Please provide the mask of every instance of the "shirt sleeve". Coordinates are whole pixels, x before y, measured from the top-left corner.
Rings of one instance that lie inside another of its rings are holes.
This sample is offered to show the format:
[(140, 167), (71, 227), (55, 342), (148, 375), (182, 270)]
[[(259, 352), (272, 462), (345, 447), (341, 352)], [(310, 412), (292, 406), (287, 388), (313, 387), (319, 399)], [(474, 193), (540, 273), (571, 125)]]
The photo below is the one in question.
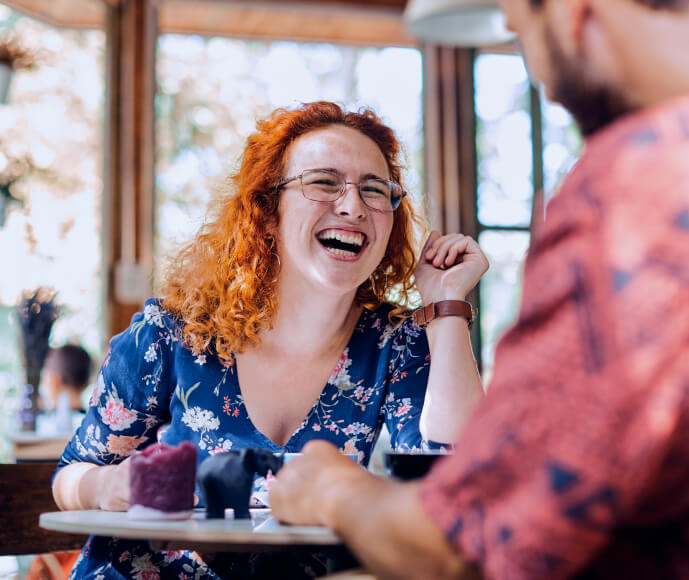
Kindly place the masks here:
[(157, 427), (169, 420), (170, 353), (178, 342), (174, 323), (155, 301), (147, 301), (144, 312), (136, 314), (127, 330), (112, 338), (106, 358), (99, 372), (86, 416), (60, 458), (58, 470), (71, 462), (89, 462), (101, 465), (119, 463), (135, 451), (155, 441)]
[(430, 353), (426, 333), (409, 318), (398, 324), (391, 339), (388, 388), (382, 411), (386, 426), (390, 434), (390, 443), (393, 450), (443, 449), (449, 447), (448, 443), (436, 442), (423, 439), (420, 432), (419, 423), (428, 381), (430, 364)]

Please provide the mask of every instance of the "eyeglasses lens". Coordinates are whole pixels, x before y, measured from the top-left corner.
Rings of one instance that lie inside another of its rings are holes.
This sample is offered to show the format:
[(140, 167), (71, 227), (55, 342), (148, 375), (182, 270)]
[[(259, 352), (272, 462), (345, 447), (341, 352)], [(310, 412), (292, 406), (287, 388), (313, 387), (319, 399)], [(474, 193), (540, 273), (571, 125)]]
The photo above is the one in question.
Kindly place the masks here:
[[(305, 171), (301, 176), (302, 189), (304, 196), (311, 200), (327, 202), (336, 200), (344, 193), (347, 183), (342, 175), (333, 172), (317, 170), (319, 171)], [(398, 206), (403, 195), (401, 187), (390, 181), (379, 179), (365, 179), (358, 184), (361, 197), (363, 201), (369, 208), (379, 211), (394, 211)]]

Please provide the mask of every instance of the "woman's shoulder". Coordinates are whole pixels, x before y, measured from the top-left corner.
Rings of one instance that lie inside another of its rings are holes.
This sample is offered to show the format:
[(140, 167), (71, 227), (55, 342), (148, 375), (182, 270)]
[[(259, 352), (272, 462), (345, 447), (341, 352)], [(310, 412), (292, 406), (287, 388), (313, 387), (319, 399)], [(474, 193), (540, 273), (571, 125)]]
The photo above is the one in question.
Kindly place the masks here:
[(376, 309), (365, 309), (362, 314), (361, 323), (362, 330), (372, 329), (380, 335), (383, 342), (387, 343), (391, 338), (406, 337), (410, 335), (417, 336), (422, 330), (416, 325), (411, 317), (411, 310), (405, 309), (399, 309), (397, 305), (388, 302), (380, 304)]
[(168, 341), (174, 338), (176, 342), (180, 337), (180, 325), (178, 317), (164, 309), (162, 298), (149, 298), (144, 302), (143, 309), (133, 315), (129, 327), (119, 334), (113, 337), (114, 341), (120, 343), (133, 341), (136, 346), (150, 339), (168, 336)]
[(135, 315), (135, 319), (138, 315), (139, 320), (144, 322), (154, 327), (171, 329), (180, 327), (180, 320), (179, 316), (168, 311), (164, 306), (164, 298), (153, 297), (146, 300), (142, 311)]
[(384, 302), (373, 308), (364, 308), (364, 316), (366, 316), (371, 320), (379, 319), (387, 324), (397, 327), (406, 324), (413, 323), (411, 316), (414, 310), (408, 308), (400, 307), (396, 304), (388, 302)]

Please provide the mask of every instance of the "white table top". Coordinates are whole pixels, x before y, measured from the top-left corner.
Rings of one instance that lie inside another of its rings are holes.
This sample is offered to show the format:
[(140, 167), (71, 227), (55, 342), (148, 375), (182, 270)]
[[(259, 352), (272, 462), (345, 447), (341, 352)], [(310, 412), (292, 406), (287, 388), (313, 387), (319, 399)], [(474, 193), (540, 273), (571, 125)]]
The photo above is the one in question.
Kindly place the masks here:
[(191, 549), (214, 549), (218, 551), (239, 551), (296, 546), (341, 546), (342, 542), (336, 534), (327, 528), (314, 526), (295, 526), (281, 525), (270, 514), (270, 509), (251, 509), (252, 520), (235, 520), (230, 517), (223, 519), (205, 519), (205, 510), (197, 509), (190, 519), (170, 521), (154, 520), (138, 520), (128, 517), (127, 512), (111, 512), (96, 510), (52, 512), (40, 514), (39, 526), (49, 530), (73, 533), (156, 541), (159, 548), (185, 547)]

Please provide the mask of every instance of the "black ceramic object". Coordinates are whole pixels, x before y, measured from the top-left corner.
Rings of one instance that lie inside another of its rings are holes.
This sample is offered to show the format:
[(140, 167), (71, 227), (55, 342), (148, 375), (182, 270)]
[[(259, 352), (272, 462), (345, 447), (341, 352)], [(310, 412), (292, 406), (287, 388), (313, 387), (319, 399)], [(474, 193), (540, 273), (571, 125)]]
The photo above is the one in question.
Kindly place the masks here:
[(384, 454), (384, 462), (387, 475), (402, 480), (410, 480), (423, 477), (430, 469), (434, 462), (447, 454), (439, 453), (403, 453), (389, 452)]
[(211, 519), (224, 518), (225, 508), (233, 508), (235, 519), (242, 519), (251, 518), (248, 507), (255, 473), (265, 477), (270, 470), (275, 475), (283, 465), (283, 457), (265, 449), (247, 448), (238, 451), (233, 450), (206, 458), (199, 466), (197, 480), (199, 485), (202, 498), (206, 507), (207, 518)]

